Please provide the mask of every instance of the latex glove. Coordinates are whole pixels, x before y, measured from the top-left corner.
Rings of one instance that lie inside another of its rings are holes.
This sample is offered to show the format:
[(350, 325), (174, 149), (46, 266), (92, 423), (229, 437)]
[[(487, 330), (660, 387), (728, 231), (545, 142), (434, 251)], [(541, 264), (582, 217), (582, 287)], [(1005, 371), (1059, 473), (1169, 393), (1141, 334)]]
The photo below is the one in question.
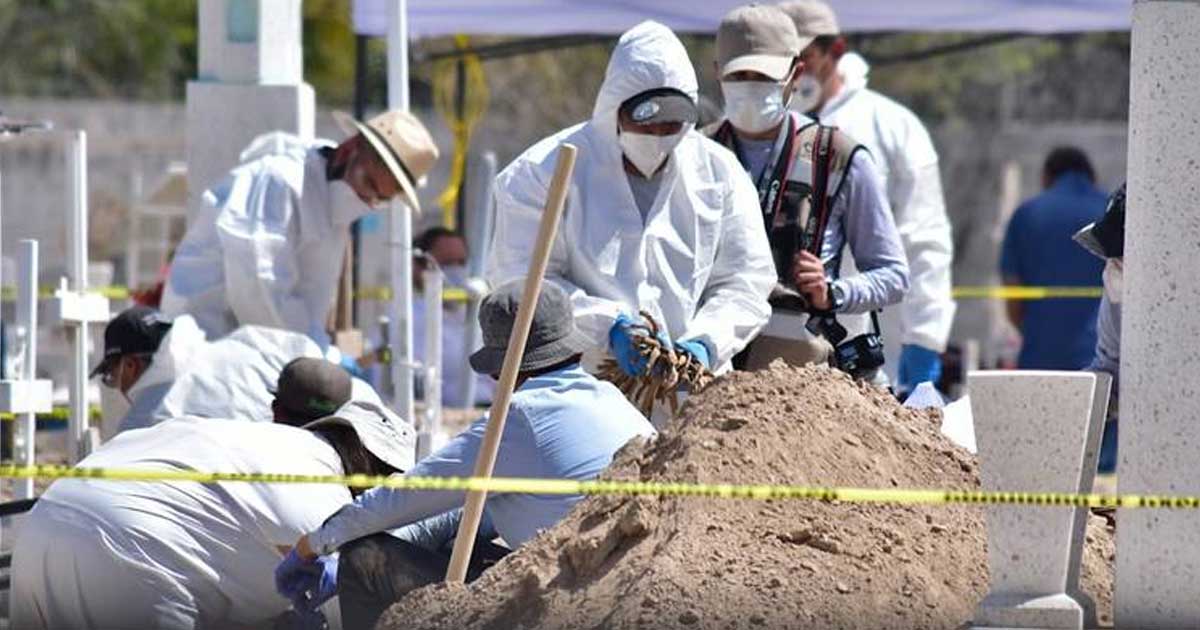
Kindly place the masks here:
[(609, 338), (610, 350), (621, 370), (629, 376), (636, 376), (642, 373), (647, 367), (647, 358), (641, 355), (636, 348), (635, 339), (641, 329), (639, 322), (624, 314), (619, 314), (609, 332)]
[(309, 591), (307, 601), (303, 604), (307, 610), (313, 611), (337, 594), (337, 584), (339, 561), (339, 555), (319, 556), (317, 562), (321, 567), (321, 573), (316, 588)]
[(710, 354), (707, 346), (704, 342), (697, 339), (683, 341), (678, 341), (673, 344), (675, 348), (690, 355), (696, 359), (707, 369), (712, 369)]
[(274, 574), (275, 588), (278, 593), (292, 602), (299, 609), (308, 599), (307, 593), (318, 591), (324, 572), (324, 567), (319, 563), (320, 558), (306, 559), (300, 556), (295, 546), (276, 568)]
[(343, 355), (340, 361), (340, 366), (352, 376), (364, 380), (369, 380), (369, 376), (366, 372), (353, 357)]
[(927, 381), (936, 384), (940, 378), (942, 370), (940, 355), (936, 352), (918, 345), (907, 344), (902, 347), (898, 371), (899, 389), (903, 391), (911, 391), (919, 384)]

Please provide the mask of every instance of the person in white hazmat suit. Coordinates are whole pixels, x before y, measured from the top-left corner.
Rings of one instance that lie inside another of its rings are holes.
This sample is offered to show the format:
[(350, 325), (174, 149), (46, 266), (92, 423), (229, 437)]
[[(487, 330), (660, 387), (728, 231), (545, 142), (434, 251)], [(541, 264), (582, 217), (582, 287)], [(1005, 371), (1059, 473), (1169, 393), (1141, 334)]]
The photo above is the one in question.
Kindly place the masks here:
[[(260, 326), (245, 326), (214, 342), (208, 342), (189, 315), (170, 320), (150, 307), (134, 306), (115, 317), (105, 328), (105, 357), (92, 372), (92, 377), (101, 376), (104, 385), (120, 393), (127, 405), (121, 410), (115, 404), (106, 406), (100, 429), (102, 442), (122, 431), (147, 427), (169, 419), (184, 416), (269, 422), (271, 418), (271, 390), (285, 365), (298, 357), (323, 357), (320, 348), (306, 335)], [(381, 404), (378, 394), (364, 381), (352, 379), (353, 399)]]
[[(900, 241), (876, 167), (867, 149), (839, 130), (819, 125), (806, 116), (790, 112), (786, 107), (794, 85), (808, 77), (810, 70), (797, 56), (804, 44), (788, 17), (772, 5), (752, 5), (735, 8), (722, 19), (717, 36), (717, 68), (721, 81), (725, 118), (706, 129), (714, 139), (734, 151), (757, 184), (761, 212), (768, 229), (779, 283), (772, 297), (773, 316), (764, 333), (754, 341), (745, 359), (747, 369), (762, 369), (779, 357), (793, 364), (832, 362), (858, 378), (882, 384), (877, 337), (850, 337), (836, 319), (846, 313), (869, 313), (900, 301), (908, 287), (908, 271)], [(846, 246), (863, 273), (853, 277), (840, 277), (841, 259)], [(858, 352), (863, 341), (872, 341), (876, 350), (874, 358)]]
[(324, 349), (328, 347), (327, 317), (334, 301), (348, 241), (348, 228), (355, 219), (397, 195), (414, 211), (420, 210), (415, 188), (432, 167), (439, 153), (425, 127), (409, 113), (397, 110), (378, 115), (364, 124), (339, 113), (335, 116), (351, 136), (339, 145), (277, 133), (255, 144), (242, 156), (245, 162), (203, 195), (204, 209), (192, 222), (172, 261), (160, 309), (168, 316), (191, 314), (210, 339), (220, 338), (243, 324), (269, 326), (308, 335)]
[(884, 309), (881, 319), (886, 357), (885, 369), (898, 391), (907, 392), (923, 381), (938, 382), (942, 370), (940, 355), (946, 348), (956, 308), (952, 297), (951, 270), (953, 259), (952, 234), (941, 185), (937, 153), (927, 130), (908, 108), (867, 87), (868, 66), (859, 54), (848, 53), (833, 10), (821, 0), (793, 0), (777, 5), (792, 18), (800, 36), (814, 39), (801, 54), (812, 78), (800, 82), (792, 101), (792, 109), (810, 114), (824, 124), (838, 126), (868, 148), (878, 165), (905, 251), (910, 272), (910, 288), (899, 308)]
[(695, 131), (697, 84), (694, 69), (683, 45), (669, 29), (655, 22), (644, 22), (622, 34), (613, 52), (590, 121), (566, 129), (538, 142), (508, 165), (496, 178), (496, 225), (487, 281), (494, 287), (525, 275), (560, 144), (571, 143), (579, 149), (562, 222), (554, 241), (546, 277), (564, 288), (572, 298), (577, 326), (594, 344), (585, 361), (591, 365), (608, 349), (626, 373), (639, 374), (646, 366), (633, 352), (632, 331), (640, 310), (646, 310), (664, 329), (663, 339), (717, 371), (727, 370), (731, 360), (768, 320), (770, 309), (766, 298), (776, 278), (754, 188), (735, 156)]
[[(294, 604), (274, 591), (273, 571), (297, 537), (315, 529), (359, 492), (336, 484), (147, 482), (65, 479), (54, 482), (28, 515), (14, 546), (12, 573), (12, 627), (27, 630), (143, 628), (168, 629), (220, 628), (231, 629), (268, 628)], [(382, 407), (352, 400), (330, 415), (299, 428), (275, 423), (219, 422), (185, 416), (152, 427), (123, 433), (80, 462), (79, 467), (175, 471), (265, 472), (309, 475), (390, 474), (413, 467), (415, 434), (412, 427)], [(342, 369), (326, 362), (329, 370)]]

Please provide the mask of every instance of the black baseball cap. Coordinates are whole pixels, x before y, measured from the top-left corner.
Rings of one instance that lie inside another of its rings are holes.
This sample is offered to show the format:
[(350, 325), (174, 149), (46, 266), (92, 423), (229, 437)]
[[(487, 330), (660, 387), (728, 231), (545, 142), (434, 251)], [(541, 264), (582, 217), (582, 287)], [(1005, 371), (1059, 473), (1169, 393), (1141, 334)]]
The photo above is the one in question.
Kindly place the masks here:
[(288, 424), (300, 426), (317, 419), (331, 415), (350, 400), (352, 393), (352, 380), (344, 368), (322, 358), (300, 357), (286, 364), (281, 372), (273, 395), (287, 416)]
[(105, 328), (104, 337), (105, 346), (103, 359), (90, 374), (91, 379), (107, 371), (121, 356), (129, 354), (153, 354), (157, 351), (162, 340), (171, 331), (172, 321), (157, 310), (146, 306), (137, 305), (123, 311), (110, 321)]
[(1086, 226), (1074, 235), (1074, 240), (1092, 254), (1101, 258), (1123, 258), (1124, 231), (1126, 200), (1126, 184), (1122, 185), (1110, 195), (1105, 212), (1100, 219)]
[(620, 107), (621, 113), (626, 113), (633, 122), (640, 125), (664, 123), (672, 123), (695, 124), (700, 116), (696, 102), (687, 94), (677, 89), (664, 87), (644, 91), (626, 100)]

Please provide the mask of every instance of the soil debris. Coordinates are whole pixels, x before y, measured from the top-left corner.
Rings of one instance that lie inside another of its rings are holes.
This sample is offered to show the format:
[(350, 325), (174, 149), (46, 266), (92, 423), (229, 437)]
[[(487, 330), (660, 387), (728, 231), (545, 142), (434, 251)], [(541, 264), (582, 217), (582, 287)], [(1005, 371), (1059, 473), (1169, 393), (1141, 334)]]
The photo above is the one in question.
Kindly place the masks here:
[[(545, 532), (466, 587), (433, 586), (414, 592), (391, 609), (378, 626), (385, 630), (534, 629), (742, 628), (953, 629), (968, 621), (988, 587), (984, 509), (976, 506), (865, 505), (836, 502), (732, 500), (660, 497), (589, 497), (555, 528)], [(619, 453), (607, 475), (610, 479), (874, 487), (976, 489), (979, 482), (975, 457), (940, 436), (938, 413), (904, 410), (890, 395), (823, 367), (793, 368), (777, 365), (763, 372), (729, 374), (687, 400), (679, 416), (653, 444), (633, 442)], [(1083, 589), (1095, 600), (1101, 625), (1112, 625), (1113, 535), (1102, 518), (1091, 518), (1082, 571)]]

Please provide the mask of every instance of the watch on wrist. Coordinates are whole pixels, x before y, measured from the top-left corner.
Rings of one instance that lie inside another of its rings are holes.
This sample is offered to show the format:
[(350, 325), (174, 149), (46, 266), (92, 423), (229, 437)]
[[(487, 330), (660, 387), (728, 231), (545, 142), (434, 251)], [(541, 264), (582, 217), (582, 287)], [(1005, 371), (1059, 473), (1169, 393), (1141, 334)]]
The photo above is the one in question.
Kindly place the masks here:
[(828, 284), (828, 297), (830, 304), (830, 310), (835, 311), (840, 311), (843, 307), (845, 303), (845, 292), (841, 285), (836, 282), (832, 282)]

